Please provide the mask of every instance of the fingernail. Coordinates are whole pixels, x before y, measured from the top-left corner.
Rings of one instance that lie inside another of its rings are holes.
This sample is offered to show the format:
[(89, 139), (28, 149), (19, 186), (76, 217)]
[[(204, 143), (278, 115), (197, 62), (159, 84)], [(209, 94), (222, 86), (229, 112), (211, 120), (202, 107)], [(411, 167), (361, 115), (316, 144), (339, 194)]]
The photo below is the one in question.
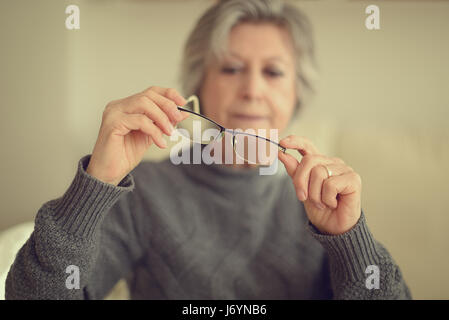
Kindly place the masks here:
[(299, 196), (301, 201), (305, 201), (306, 199), (306, 195), (304, 191), (300, 191), (300, 192)]
[(164, 148), (167, 148), (168, 146), (166, 140), (163, 138), (161, 138), (161, 143)]
[(182, 101), (181, 105), (185, 105), (187, 102), (187, 100), (183, 97), (181, 95), (180, 99), (181, 97), (181, 103)]
[(169, 131), (170, 135), (173, 133), (174, 129), (173, 125), (170, 123), (168, 123)]
[(175, 118), (177, 121), (181, 121), (183, 117), (181, 112), (178, 110), (176, 110), (174, 114)]

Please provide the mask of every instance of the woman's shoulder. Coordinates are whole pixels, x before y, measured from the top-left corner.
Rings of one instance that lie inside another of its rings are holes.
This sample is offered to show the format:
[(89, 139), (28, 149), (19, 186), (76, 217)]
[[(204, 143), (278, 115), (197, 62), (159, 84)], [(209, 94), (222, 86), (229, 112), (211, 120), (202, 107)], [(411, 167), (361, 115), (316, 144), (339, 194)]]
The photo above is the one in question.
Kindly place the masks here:
[(185, 173), (181, 166), (173, 164), (169, 159), (165, 159), (161, 160), (147, 160), (143, 161), (135, 168), (130, 173), (134, 180), (136, 189), (146, 191), (145, 193), (152, 193), (154, 192), (159, 193), (173, 190), (174, 186), (184, 185), (189, 183), (189, 180), (185, 178)]

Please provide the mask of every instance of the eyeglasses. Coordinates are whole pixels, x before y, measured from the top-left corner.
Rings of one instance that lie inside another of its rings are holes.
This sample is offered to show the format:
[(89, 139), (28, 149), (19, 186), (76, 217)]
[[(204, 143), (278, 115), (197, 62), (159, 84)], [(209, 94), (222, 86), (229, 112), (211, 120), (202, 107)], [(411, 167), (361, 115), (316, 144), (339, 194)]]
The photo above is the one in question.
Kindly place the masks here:
[[(187, 99), (187, 103), (183, 106), (178, 106), (179, 110), (190, 114), (188, 118), (178, 123), (176, 126), (177, 131), (183, 136), (187, 138), (191, 141), (203, 145), (208, 145), (224, 139), (220, 139), (227, 133), (230, 137), (232, 142), (232, 148), (235, 154), (240, 160), (249, 164), (268, 165), (272, 163), (277, 158), (278, 150), (286, 153), (286, 148), (279, 145), (279, 143), (259, 135), (238, 130), (232, 129), (228, 129), (201, 114), (198, 97), (193, 95)], [(253, 130), (245, 130), (248, 131), (255, 131)]]

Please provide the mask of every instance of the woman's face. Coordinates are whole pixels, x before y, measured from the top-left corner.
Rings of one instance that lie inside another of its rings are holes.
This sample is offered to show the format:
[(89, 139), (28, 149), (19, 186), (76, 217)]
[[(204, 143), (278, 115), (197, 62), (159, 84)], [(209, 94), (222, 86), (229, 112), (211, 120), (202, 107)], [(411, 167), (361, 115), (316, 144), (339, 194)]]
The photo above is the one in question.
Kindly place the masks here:
[(247, 23), (242, 23), (232, 29), (228, 38), (228, 51), (222, 61), (215, 61), (208, 66), (200, 92), (200, 100), (202, 113), (229, 129), (277, 129), (281, 132), (287, 125), (292, 115), (296, 101), (296, 88), (294, 54), (289, 33), (284, 29), (273, 24), (265, 23), (261, 24)]

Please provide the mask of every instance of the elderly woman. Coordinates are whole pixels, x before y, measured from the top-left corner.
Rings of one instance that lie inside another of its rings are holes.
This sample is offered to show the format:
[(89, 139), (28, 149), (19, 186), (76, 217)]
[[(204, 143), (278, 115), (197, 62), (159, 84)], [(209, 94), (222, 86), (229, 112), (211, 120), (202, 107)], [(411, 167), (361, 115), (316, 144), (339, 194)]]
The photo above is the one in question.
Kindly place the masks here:
[[(37, 213), (34, 232), (18, 254), (6, 280), (6, 299), (102, 299), (120, 279), (127, 278), (132, 299), (406, 299), (412, 297), (398, 267), (387, 251), (370, 233), (361, 206), (361, 180), (359, 175), (341, 160), (321, 154), (310, 141), (302, 137), (290, 136), (279, 141), (280, 147), (300, 151), (301, 161), (284, 152), (276, 154), (288, 174), (259, 175), (259, 170), (246, 164), (173, 164), (170, 159), (160, 162), (141, 161), (145, 152), (153, 143), (160, 148), (168, 147), (162, 135), (171, 136), (175, 127), (195, 114), (179, 111), (178, 106), (185, 106), (188, 101), (175, 90), (153, 86), (134, 95), (110, 102), (105, 108), (97, 141), (92, 154), (81, 158), (74, 180), (62, 197), (45, 203)], [(281, 134), (298, 110), (311, 87), (309, 71), (314, 59), (310, 25), (306, 17), (296, 8), (278, 1), (258, 0), (217, 1), (199, 20), (186, 43), (182, 73), (184, 95), (198, 95), (202, 115), (227, 128), (277, 129)], [(70, 275), (71, 270), (79, 271), (79, 278)]]

